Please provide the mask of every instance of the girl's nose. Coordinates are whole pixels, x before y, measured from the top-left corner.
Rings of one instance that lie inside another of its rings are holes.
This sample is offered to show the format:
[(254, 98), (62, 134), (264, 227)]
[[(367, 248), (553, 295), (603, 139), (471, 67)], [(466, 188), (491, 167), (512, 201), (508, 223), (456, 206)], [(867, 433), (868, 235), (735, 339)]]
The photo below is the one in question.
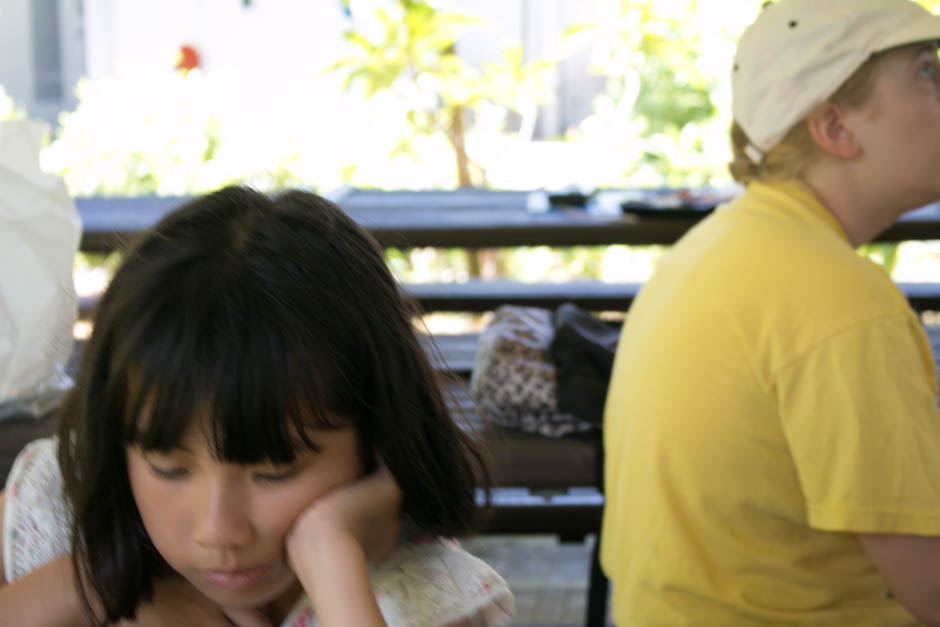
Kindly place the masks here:
[(253, 538), (253, 528), (250, 518), (248, 505), (244, 494), (235, 481), (220, 478), (212, 481), (198, 498), (203, 502), (195, 504), (196, 511), (199, 512), (194, 533), (196, 542), (206, 548), (223, 549), (237, 549), (246, 546)]

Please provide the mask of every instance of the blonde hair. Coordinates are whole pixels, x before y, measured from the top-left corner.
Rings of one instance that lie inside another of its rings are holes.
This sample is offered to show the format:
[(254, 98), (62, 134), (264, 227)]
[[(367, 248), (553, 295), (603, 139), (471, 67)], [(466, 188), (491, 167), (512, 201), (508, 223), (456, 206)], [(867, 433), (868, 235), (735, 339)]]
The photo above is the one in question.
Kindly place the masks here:
[[(748, 137), (737, 121), (733, 121), (730, 133), (733, 153), (733, 159), (728, 165), (734, 180), (743, 183), (758, 180), (779, 180), (800, 177), (809, 165), (821, 156), (821, 150), (809, 131), (807, 121), (811, 114), (793, 126), (779, 143), (766, 152), (760, 164), (755, 164), (747, 155), (745, 149), (749, 142)], [(867, 100), (873, 90), (878, 66), (883, 53), (875, 53), (851, 76), (840, 87), (826, 102), (841, 105), (848, 108), (860, 106)]]

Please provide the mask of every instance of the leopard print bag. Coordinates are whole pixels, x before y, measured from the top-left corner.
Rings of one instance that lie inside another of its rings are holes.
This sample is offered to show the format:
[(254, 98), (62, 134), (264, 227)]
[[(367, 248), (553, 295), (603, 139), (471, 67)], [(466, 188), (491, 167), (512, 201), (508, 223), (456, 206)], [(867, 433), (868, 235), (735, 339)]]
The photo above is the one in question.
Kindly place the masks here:
[(552, 312), (546, 309), (505, 305), (497, 309), (492, 320), (481, 334), (470, 382), (471, 395), (484, 419), (501, 427), (544, 436), (555, 437), (587, 432), (595, 428), (593, 424), (572, 414), (559, 411), (556, 392), (556, 368), (548, 352), (554, 333)]

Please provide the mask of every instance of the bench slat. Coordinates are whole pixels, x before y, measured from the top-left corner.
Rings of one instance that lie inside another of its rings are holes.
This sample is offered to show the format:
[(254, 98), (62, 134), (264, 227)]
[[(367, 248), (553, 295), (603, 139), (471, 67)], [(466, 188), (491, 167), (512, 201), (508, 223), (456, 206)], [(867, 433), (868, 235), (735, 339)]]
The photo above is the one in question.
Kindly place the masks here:
[(589, 311), (626, 311), (642, 287), (642, 283), (610, 283), (593, 280), (580, 280), (564, 282), (547, 282), (529, 283), (506, 280), (486, 281), (473, 280), (460, 283), (430, 283), (408, 284), (404, 288), (421, 306), (425, 311), (444, 311), (487, 312), (505, 304), (553, 309), (566, 302), (572, 302)]
[[(489, 190), (426, 191), (377, 191), (353, 189), (333, 197), (348, 214), (371, 233), (382, 246), (414, 247), (423, 246), (480, 248), (487, 247), (538, 245), (561, 246), (627, 244), (672, 244), (703, 217), (708, 211), (677, 212), (669, 208), (627, 212), (622, 215), (593, 215), (581, 209), (559, 208), (543, 213), (531, 213), (526, 209), (528, 192)], [(110, 252), (122, 247), (172, 209), (188, 199), (181, 197), (81, 197), (74, 200), (84, 227), (80, 247), (85, 252)], [(880, 241), (940, 239), (940, 205), (936, 203), (907, 213), (874, 239)]]
[[(642, 283), (611, 283), (584, 280), (556, 283), (527, 283), (507, 280), (491, 281), (472, 280), (460, 283), (430, 283), (408, 284), (403, 287), (426, 312), (448, 311), (478, 313), (491, 311), (504, 304), (554, 309), (569, 301), (589, 311), (626, 311), (642, 287)], [(899, 287), (906, 295), (913, 309), (920, 311), (940, 310), (940, 283), (898, 283)], [(79, 319), (89, 319), (97, 302), (97, 296), (84, 296), (79, 298)]]

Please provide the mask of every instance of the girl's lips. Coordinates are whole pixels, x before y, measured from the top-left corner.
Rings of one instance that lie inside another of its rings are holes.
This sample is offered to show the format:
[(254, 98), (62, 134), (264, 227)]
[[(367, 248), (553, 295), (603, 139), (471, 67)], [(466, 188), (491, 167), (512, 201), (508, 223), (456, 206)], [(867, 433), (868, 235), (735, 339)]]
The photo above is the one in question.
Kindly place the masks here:
[(213, 584), (230, 589), (241, 589), (256, 584), (266, 576), (272, 569), (272, 565), (268, 565), (254, 568), (228, 571), (222, 570), (204, 571), (204, 577)]

